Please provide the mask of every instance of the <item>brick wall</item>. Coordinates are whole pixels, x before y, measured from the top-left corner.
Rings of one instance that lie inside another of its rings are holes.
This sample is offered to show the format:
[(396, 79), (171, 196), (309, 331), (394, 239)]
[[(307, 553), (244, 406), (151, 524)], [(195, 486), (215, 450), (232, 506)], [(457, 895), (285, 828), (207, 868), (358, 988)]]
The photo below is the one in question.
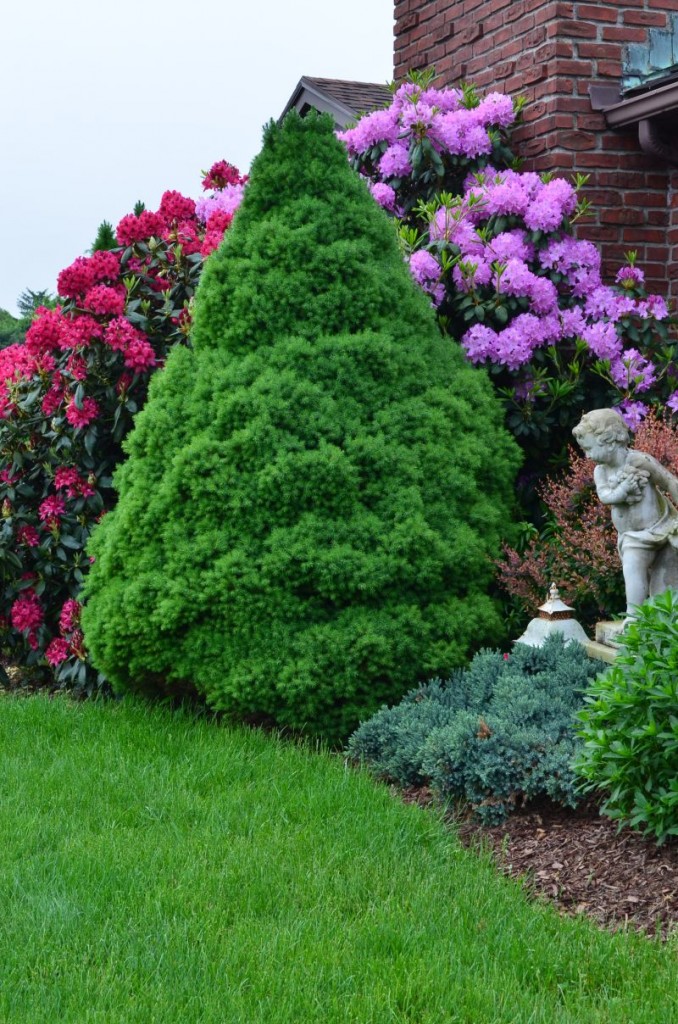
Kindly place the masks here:
[(676, 272), (678, 252), (678, 172), (641, 151), (636, 127), (613, 131), (607, 128), (603, 114), (592, 109), (589, 93), (590, 84), (616, 84), (621, 79), (623, 45), (646, 42), (649, 28), (666, 28), (670, 12), (677, 10), (677, 0), (608, 0), (602, 3), (555, 0), (395, 0), (395, 64), (396, 79), (402, 79), (409, 69), (436, 66), (442, 84), (450, 85), (464, 79), (475, 83), (485, 91), (492, 89), (528, 98), (523, 123), (513, 134), (514, 146), (529, 170), (552, 170), (564, 176), (579, 172), (591, 175), (584, 193), (591, 201), (592, 215), (582, 222), (579, 234), (601, 244), (605, 272), (609, 276), (621, 262), (626, 251), (634, 248), (653, 288), (678, 295)]

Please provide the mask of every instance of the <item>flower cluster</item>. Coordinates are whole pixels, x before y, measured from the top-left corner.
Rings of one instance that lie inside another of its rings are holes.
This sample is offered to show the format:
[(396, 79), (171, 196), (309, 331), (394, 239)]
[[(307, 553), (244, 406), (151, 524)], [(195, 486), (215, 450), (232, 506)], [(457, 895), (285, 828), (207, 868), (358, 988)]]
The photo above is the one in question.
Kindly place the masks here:
[[(409, 256), (412, 273), (439, 306), (444, 303), (458, 314), (471, 308), (473, 321), (460, 336), (469, 359), (517, 374), (527, 371), (518, 381), (521, 398), (534, 402), (539, 390), (523, 386), (532, 378), (537, 350), (571, 352), (581, 343), (583, 358), (615, 391), (628, 426), (635, 428), (648, 407), (637, 397), (656, 385), (660, 372), (650, 356), (627, 341), (638, 336), (641, 322), (650, 333), (669, 316), (665, 301), (660, 296), (643, 294), (643, 272), (631, 263), (619, 269), (613, 287), (602, 283), (600, 253), (590, 242), (572, 237), (569, 224), (577, 209), (577, 191), (568, 181), (526, 173), (488, 169), (467, 179), (464, 194), (429, 211), (429, 248), (417, 250)], [(426, 283), (421, 280), (422, 251), (429, 257)], [(451, 270), (445, 285), (444, 255)]]
[(472, 87), (439, 90), (432, 86), (432, 74), (416, 75), (397, 89), (388, 108), (374, 111), (361, 118), (353, 127), (338, 133), (338, 137), (344, 142), (354, 166), (369, 179), (374, 197), (385, 209), (404, 219), (411, 217), (419, 200), (432, 198), (437, 192), (458, 191), (466, 171), (480, 168), (492, 161), (500, 164), (509, 161), (512, 155), (507, 145), (506, 129), (516, 121), (521, 105), (504, 94), (491, 93), (480, 101)]
[(0, 351), (0, 542), (3, 594), (10, 613), (3, 640), (15, 659), (49, 666), (59, 683), (87, 689), (97, 685), (79, 626), (79, 594), (89, 563), (84, 550), (92, 527), (115, 501), (111, 475), (122, 454), (122, 441), (145, 398), (150, 374), (162, 364), (172, 344), (185, 343), (190, 327), (192, 299), (206, 255), (219, 244), (241, 200), (245, 180), (231, 164), (221, 161), (205, 176), (214, 193), (200, 202), (211, 204), (208, 220), (197, 215), (197, 203), (175, 191), (165, 191), (157, 211), (139, 210), (122, 218), (116, 230), (117, 248), (79, 257), (58, 275), (59, 304), (53, 309), (39, 308), (23, 343)]
[(487, 367), (506, 408), (506, 422), (525, 451), (524, 496), (533, 511), (536, 479), (542, 476), (550, 459), (563, 460), (566, 434), (584, 409), (615, 403), (631, 428), (636, 429), (653, 404), (678, 412), (678, 360), (674, 360), (673, 320), (662, 297), (645, 293), (644, 275), (631, 252), (611, 283), (602, 280), (600, 253), (575, 223), (586, 214), (588, 204), (577, 196), (586, 179), (578, 176), (574, 184), (559, 177), (512, 170), (506, 131), (520, 114), (521, 105), (496, 92), (480, 99), (472, 87), (435, 90), (431, 73), (418, 73), (397, 89), (388, 107), (363, 116), (354, 127), (340, 133), (354, 167), (364, 176), (378, 204), (398, 218), (401, 244), (413, 276), (436, 308), (442, 330), (460, 340), (470, 361)]

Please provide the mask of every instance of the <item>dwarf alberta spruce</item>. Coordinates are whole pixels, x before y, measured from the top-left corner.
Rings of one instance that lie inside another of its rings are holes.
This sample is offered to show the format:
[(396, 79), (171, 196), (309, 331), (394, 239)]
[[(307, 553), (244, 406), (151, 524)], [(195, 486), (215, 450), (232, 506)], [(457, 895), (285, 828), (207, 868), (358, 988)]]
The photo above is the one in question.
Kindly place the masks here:
[(114, 248), (76, 259), (58, 278), (59, 305), (54, 309), (40, 308), (22, 343), (0, 351), (0, 568), (5, 609), (3, 645), (13, 659), (29, 664), (46, 663), (54, 670), (57, 682), (89, 690), (104, 681), (91, 669), (79, 624), (79, 591), (91, 563), (84, 550), (92, 528), (116, 500), (110, 476), (122, 455), (121, 443), (145, 398), (149, 379), (174, 345), (185, 343), (191, 320), (190, 305), (205, 257), (218, 245), (241, 198), (244, 181), (235, 168), (220, 160), (205, 177), (205, 187), (217, 190), (196, 203), (175, 191), (164, 192), (158, 211), (139, 209), (119, 223)]
[(281, 127), (269, 125), (240, 210), (222, 246), (207, 264), (196, 298), (192, 349), (176, 348), (151, 384), (149, 399), (125, 445), (130, 455), (118, 472), (119, 503), (94, 532), (83, 620), (94, 663), (118, 688), (165, 693), (193, 683), (212, 706), (239, 717), (264, 719), (334, 740), (347, 735), (360, 716), (397, 697), (423, 675), (464, 661), (472, 648), (502, 628), (487, 590), (492, 574), (491, 558), (510, 520), (517, 449), (501, 425), (501, 411), (484, 372), (469, 366), (458, 347), (441, 337), (428, 303), (406, 271), (391, 224), (349, 167), (327, 117), (290, 115)]
[(506, 408), (507, 424), (529, 456), (528, 469), (541, 476), (550, 457), (562, 455), (562, 436), (586, 408), (617, 403), (630, 429), (635, 429), (654, 402), (678, 410), (678, 373), (674, 359), (675, 339), (665, 300), (644, 292), (644, 275), (631, 253), (611, 286), (602, 281), (600, 253), (592, 243), (573, 235), (573, 223), (587, 210), (587, 203), (578, 203), (576, 188), (563, 178), (515, 171), (505, 133), (520, 112), (520, 104), (494, 92), (480, 100), (472, 88), (435, 89), (430, 74), (418, 74), (397, 89), (390, 107), (367, 115), (342, 134), (354, 166), (369, 179), (376, 200), (399, 219), (402, 244), (415, 279), (431, 297), (443, 329), (461, 341), (470, 361), (487, 367)]

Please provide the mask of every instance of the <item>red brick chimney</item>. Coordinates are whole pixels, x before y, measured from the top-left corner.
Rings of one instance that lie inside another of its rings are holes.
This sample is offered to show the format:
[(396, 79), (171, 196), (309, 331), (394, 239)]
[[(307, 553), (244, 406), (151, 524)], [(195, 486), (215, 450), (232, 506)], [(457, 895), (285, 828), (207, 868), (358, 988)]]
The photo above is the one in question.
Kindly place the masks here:
[[(580, 223), (579, 234), (601, 244), (606, 276), (613, 274), (628, 250), (638, 250), (638, 263), (646, 272), (650, 288), (678, 297), (678, 80), (668, 91), (677, 104), (652, 122), (676, 141), (667, 158), (666, 147), (641, 147), (638, 122), (611, 129), (603, 108), (625, 102), (630, 82), (653, 90), (652, 73), (661, 80), (661, 60), (667, 69), (678, 60), (678, 0), (608, 0), (598, 3), (533, 0), (395, 0), (395, 76), (400, 81), (409, 71), (434, 65), (440, 77), (437, 84), (452, 85), (463, 80), (477, 84), (483, 92), (496, 90), (516, 96), (523, 93), (528, 101), (521, 126), (513, 132), (514, 147), (528, 170), (550, 170), (568, 177), (579, 171), (590, 176), (583, 193), (591, 202), (592, 214)], [(646, 52), (649, 81), (644, 83), (630, 74)]]

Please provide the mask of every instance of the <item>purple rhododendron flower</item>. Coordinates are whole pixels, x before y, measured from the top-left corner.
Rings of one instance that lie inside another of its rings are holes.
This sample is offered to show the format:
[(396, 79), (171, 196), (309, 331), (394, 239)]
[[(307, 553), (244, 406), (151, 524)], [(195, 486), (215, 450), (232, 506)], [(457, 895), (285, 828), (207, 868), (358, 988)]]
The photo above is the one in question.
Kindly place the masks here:
[(369, 186), (371, 192), (376, 201), (385, 209), (389, 211), (394, 211), (396, 199), (396, 194), (393, 188), (384, 183), (370, 183)]
[(475, 324), (462, 336), (461, 343), (466, 352), (468, 358), (475, 363), (480, 363), (492, 357), (497, 348), (497, 332), (483, 324)]
[(613, 380), (622, 391), (631, 388), (637, 392), (647, 391), (656, 380), (655, 366), (636, 349), (628, 349), (615, 358), (611, 365), (610, 372)]
[(401, 140), (388, 147), (382, 156), (379, 162), (379, 172), (384, 177), (400, 177), (411, 173), (412, 169), (409, 159), (408, 148)]
[(488, 247), (492, 259), (503, 263), (512, 258), (528, 261), (534, 258), (534, 247), (529, 241), (522, 230), (514, 229), (499, 234), (489, 241)]
[(508, 127), (515, 119), (515, 112), (513, 102), (510, 97), (500, 93), (491, 92), (482, 100), (477, 109), (482, 122), (486, 124), (495, 124), (504, 127)]
[(419, 285), (431, 296), (435, 305), (439, 305), (443, 300), (445, 292), (444, 286), (440, 283), (441, 267), (430, 252), (424, 249), (417, 251), (410, 256), (409, 261), (410, 272)]
[(379, 142), (385, 141), (391, 144), (395, 143), (399, 134), (397, 112), (391, 107), (385, 110), (377, 110), (360, 119), (354, 127), (342, 132), (337, 133), (337, 137), (345, 143), (350, 154), (354, 155), (365, 152)]
[(633, 432), (637, 430), (648, 411), (648, 406), (642, 402), (625, 399), (618, 408), (618, 410), (628, 428)]
[(630, 289), (637, 285), (642, 285), (645, 280), (645, 274), (641, 269), (631, 265), (627, 265), (620, 268), (617, 272), (615, 278), (616, 283), (625, 288)]
[(612, 322), (596, 321), (584, 327), (579, 333), (593, 354), (599, 359), (611, 361), (620, 355), (622, 348), (622, 343)]
[(245, 188), (245, 184), (227, 184), (224, 189), (219, 191), (212, 196), (203, 196), (196, 201), (196, 216), (205, 224), (214, 213), (221, 212), (233, 214), (241, 204)]

